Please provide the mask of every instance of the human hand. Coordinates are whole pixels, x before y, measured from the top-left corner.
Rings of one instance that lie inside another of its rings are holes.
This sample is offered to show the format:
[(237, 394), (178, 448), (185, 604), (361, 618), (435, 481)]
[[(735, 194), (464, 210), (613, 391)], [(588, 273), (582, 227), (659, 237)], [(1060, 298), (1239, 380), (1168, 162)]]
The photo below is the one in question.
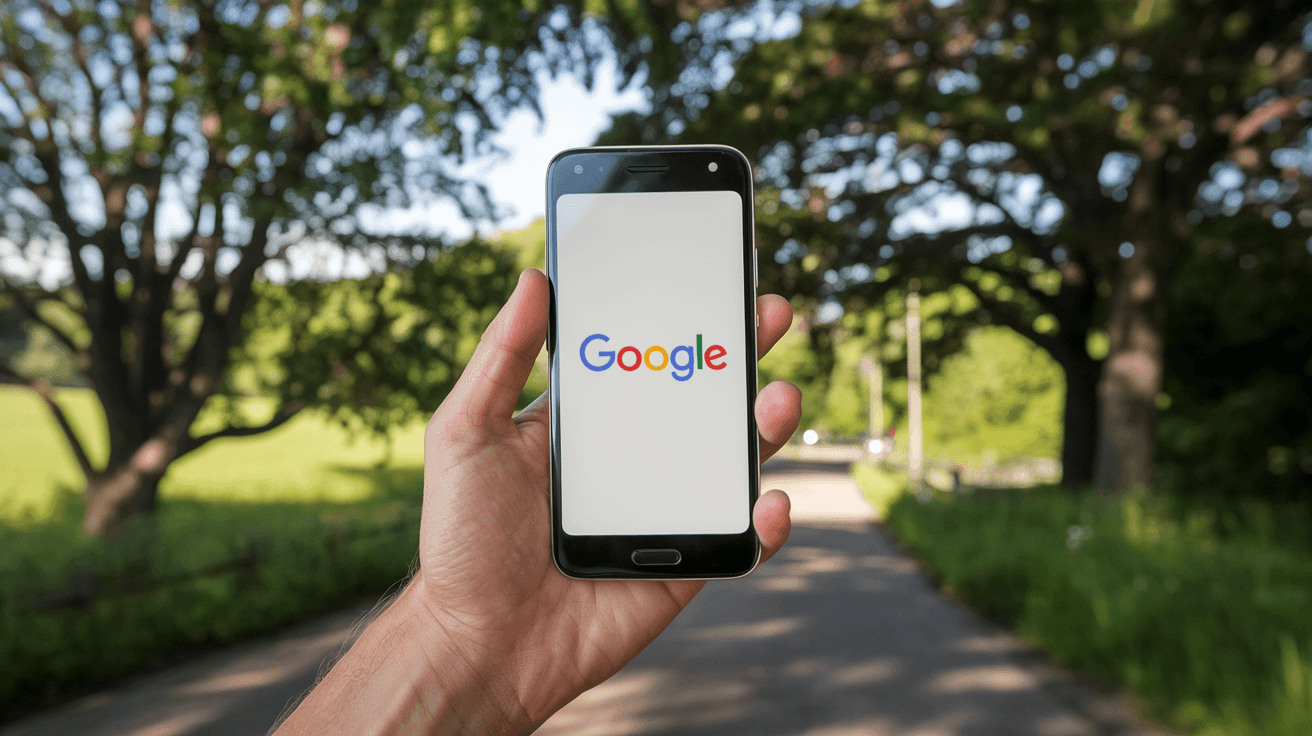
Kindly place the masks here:
[[(438, 720), (453, 726), (442, 731), (528, 733), (581, 693), (607, 679), (650, 643), (705, 585), (703, 581), (603, 581), (570, 579), (552, 564), (549, 537), (551, 527), (548, 406), (545, 394), (515, 416), (514, 407), (545, 339), (548, 305), (548, 280), (539, 270), (525, 270), (513, 295), (489, 327), (461, 379), (430, 420), (425, 437), (425, 482), (418, 573), (390, 611), (397, 629), (384, 646), (400, 647), (409, 630), (415, 650), (396, 657), (421, 659), (431, 681), (426, 693), (400, 699), (395, 732), (411, 724), (417, 732), (431, 732)], [(762, 462), (773, 454), (795, 431), (800, 413), (800, 392), (791, 384), (776, 381), (760, 391), (755, 406)], [(760, 495), (752, 517), (765, 561), (782, 547), (790, 532), (789, 499), (777, 489)], [(787, 301), (775, 295), (758, 298), (758, 351), (762, 356), (788, 329), (793, 315)], [(373, 677), (385, 665), (359, 670)]]

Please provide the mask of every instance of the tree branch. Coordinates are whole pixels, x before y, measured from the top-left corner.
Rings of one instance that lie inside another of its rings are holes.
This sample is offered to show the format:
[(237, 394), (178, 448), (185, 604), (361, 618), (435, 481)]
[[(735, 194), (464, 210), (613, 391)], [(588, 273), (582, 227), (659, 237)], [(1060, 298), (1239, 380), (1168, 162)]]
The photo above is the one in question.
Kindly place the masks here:
[[(11, 294), (22, 311), (32, 320), (48, 331), (75, 355), (80, 355), (84, 352), (84, 348), (78, 346), (69, 334), (39, 312), (39, 300), (34, 301), (21, 290), (4, 278), (0, 278), (0, 292)], [(67, 306), (66, 301), (50, 298)]]
[(134, 112), (135, 130), (139, 131), (143, 130), (150, 99), (149, 92), (149, 47), (153, 33), (150, 0), (138, 0), (136, 13), (131, 22), (129, 35), (132, 40), (133, 54), (138, 82), (138, 106)]
[[(172, 280), (161, 275), (157, 249), (156, 224), (163, 169), (163, 158), (150, 165), (134, 159), (132, 178), (142, 183), (147, 204), (138, 229), (139, 247), (134, 279), (134, 292), (128, 304), (136, 341), (136, 395), (139, 412), (150, 414), (153, 423), (156, 411), (150, 397), (166, 385), (168, 380), (164, 350), (164, 319), (173, 298)], [(171, 147), (179, 99), (175, 97), (166, 104), (166, 123), (160, 139), (160, 151), (167, 152)]]
[(1063, 366), (1068, 362), (1064, 347), (1055, 335), (1040, 333), (1035, 330), (1032, 324), (1025, 321), (1013, 304), (999, 301), (980, 289), (978, 285), (969, 279), (963, 278), (959, 281), (978, 299), (982, 307), (998, 317), (1000, 323), (1028, 339), (1047, 352)]
[[(23, 125), (19, 127), (7, 127), (8, 134), (32, 144), (34, 149), (39, 149), (41, 143), (35, 136), (31, 128), (31, 118), (25, 117)], [(18, 109), (22, 109), (21, 97), (5, 78), (4, 74), (0, 72), (0, 85), (14, 106)], [(3, 65), (0, 63), (0, 71), (3, 71)]]
[(1272, 101), (1255, 109), (1237, 122), (1231, 130), (1230, 137), (1233, 144), (1238, 145), (1245, 142), (1259, 131), (1269, 120), (1282, 118), (1295, 111), (1300, 103), (1308, 98), (1297, 95)]
[(96, 473), (82, 444), (66, 415), (54, 399), (52, 387), (49, 382), (42, 379), (25, 376), (16, 371), (10, 364), (8, 359), (0, 359), (0, 375), (9, 376), (18, 383), (30, 389), (40, 397), (50, 411), (68, 443), (76, 461), (85, 478), (89, 478)]
[[(72, 44), (72, 57), (75, 64), (85, 77), (90, 93), (91, 111), (89, 137), (94, 150), (99, 153), (101, 145), (101, 131), (103, 115), (101, 95), (102, 89), (97, 87), (90, 70), (86, 45), (82, 38), (79, 27), (71, 15), (66, 16), (55, 12), (53, 7), (45, 3), (40, 3), (40, 8), (45, 15), (63, 28)], [(103, 168), (92, 165), (88, 162), (91, 175), (99, 181), (103, 174)]]
[(281, 426), (300, 412), (304, 407), (304, 403), (299, 400), (295, 400), (280, 408), (269, 421), (261, 425), (251, 426), (229, 426), (221, 430), (200, 436), (188, 437), (180, 452), (179, 457), (195, 450), (213, 440), (224, 438), (246, 437), (266, 432)]
[(242, 259), (230, 275), (230, 295), (227, 311), (225, 315), (227, 332), (230, 338), (239, 333), (241, 320), (251, 291), (252, 282), (259, 267), (268, 260), (264, 250), (268, 243), (268, 230), (272, 223), (272, 217), (256, 218), (250, 241), (247, 245)]
[[(197, 309), (201, 317), (200, 327), (183, 363), (180, 380), (172, 382), (175, 386), (180, 385), (195, 398), (207, 398), (219, 381), (219, 370), (226, 359), (228, 347), (224, 327), (224, 316), (218, 312), (218, 300), (220, 289), (216, 263), (219, 250), (223, 247), (226, 231), (224, 208), (221, 196), (215, 196), (212, 203), (215, 209), (213, 233), (202, 239), (201, 248), (204, 258), (199, 272), (194, 279), (197, 299)], [(216, 160), (211, 152), (211, 165)]]
[[(6, 56), (5, 61), (15, 69), (23, 79), (28, 92), (43, 106), (49, 109), (49, 114), (44, 119), (47, 125), (59, 117), (62, 107), (58, 101), (49, 98), (41, 94), (38, 80), (40, 75), (27, 61), (20, 53), (19, 55)], [(45, 140), (53, 149), (54, 145), (53, 130), (49, 130)], [(5, 43), (11, 47), (17, 47), (12, 38), (4, 36)], [(31, 116), (25, 115), (30, 122)]]
[[(58, 154), (45, 153), (36, 155), (48, 180), (43, 184), (29, 187), (47, 207), (51, 214), (51, 218), (65, 237), (69, 251), (70, 263), (75, 283), (86, 299), (91, 289), (91, 280), (79, 253), (83, 240), (78, 232), (77, 223), (73, 217), (63, 187), (63, 178)], [(107, 272), (111, 265), (107, 262), (103, 266)]]
[(186, 259), (195, 248), (195, 243), (203, 201), (202, 195), (198, 191), (195, 204), (192, 210), (191, 225), (187, 233), (176, 242), (178, 243), (166, 272), (165, 285), (171, 289), (174, 282), (179, 276)]
[[(961, 242), (973, 235), (978, 235), (988, 237), (1006, 235), (1014, 241), (1021, 241), (1033, 246), (1037, 241), (1031, 232), (1010, 221), (1009, 222), (975, 226), (943, 232), (932, 236), (921, 234), (899, 241), (908, 251), (912, 248), (931, 250), (935, 244), (950, 248), (954, 244)], [(1015, 283), (1010, 285), (1022, 291), (1037, 302), (1044, 311), (1055, 311), (1057, 304), (1052, 296), (1036, 288), (1029, 283), (1028, 272), (1012, 272), (982, 260), (979, 266), (987, 270), (993, 271)]]

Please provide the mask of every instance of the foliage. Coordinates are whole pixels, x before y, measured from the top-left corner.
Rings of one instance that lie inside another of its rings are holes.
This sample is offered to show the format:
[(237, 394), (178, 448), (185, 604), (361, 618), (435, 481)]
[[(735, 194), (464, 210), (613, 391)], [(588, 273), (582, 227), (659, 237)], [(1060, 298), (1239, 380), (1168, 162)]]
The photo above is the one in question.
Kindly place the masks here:
[(487, 325), (515, 287), (515, 255), (483, 241), (472, 240), (405, 269), (354, 279), (330, 281), (304, 280), (282, 284), (256, 283), (254, 302), (247, 314), (249, 338), (235, 352), (231, 380), (238, 383), (247, 378), (250, 394), (277, 397), (280, 407), (296, 404), (319, 407), (342, 422), (359, 425), (381, 435), (432, 412), (454, 384)]
[[(1312, 362), (1312, 258), (1307, 257), (1307, 243), (1272, 237), (1265, 222), (1235, 217), (1232, 225), (1200, 243), (1200, 253), (1182, 266), (1176, 278), (1168, 330), (1174, 339), (1168, 346), (1162, 417), (1158, 432), (1161, 454), (1161, 483), (1181, 494), (1221, 497), (1263, 496), (1277, 498), (1306, 497), (1312, 485)], [(1246, 240), (1267, 240), (1267, 247), (1250, 249)]]
[[(929, 564), (947, 588), (973, 606), (1013, 628), (1062, 663), (1126, 687), (1143, 698), (1151, 712), (1189, 733), (1237, 736), (1295, 736), (1312, 730), (1312, 620), (1305, 614), (1312, 603), (1312, 540), (1304, 525), (1277, 535), (1272, 527), (1234, 521), (1235, 511), (1183, 506), (1164, 496), (1111, 499), (1050, 488), (1010, 492), (979, 492), (968, 496), (941, 494), (926, 502), (906, 495), (891, 507), (890, 526), (900, 541)], [(1260, 515), (1270, 519), (1286, 512), (1268, 504)]]
[(994, 326), (979, 328), (968, 336), (963, 351), (947, 359), (940, 373), (931, 379), (926, 392), (924, 410), (925, 441), (930, 453), (960, 462), (990, 454), (996, 459), (1021, 457), (1058, 457), (1061, 444), (1061, 412), (1064, 381), (1060, 367), (1043, 351), (1007, 328)]

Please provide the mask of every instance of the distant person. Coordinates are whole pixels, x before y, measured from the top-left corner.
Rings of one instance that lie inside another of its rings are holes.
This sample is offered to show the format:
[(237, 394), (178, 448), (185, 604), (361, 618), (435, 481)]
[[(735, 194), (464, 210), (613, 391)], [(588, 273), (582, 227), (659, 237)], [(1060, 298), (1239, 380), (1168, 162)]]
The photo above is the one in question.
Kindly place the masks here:
[[(549, 549), (548, 405), (542, 396), (516, 416), (513, 409), (545, 339), (549, 283), (540, 271), (529, 269), (486, 333), (464, 374), (429, 422), (425, 437), (425, 483), (417, 574), (278, 729), (276, 734), (527, 734), (580, 694), (611, 676), (649, 644), (704, 586), (698, 581), (585, 581), (566, 578), (553, 567)], [(778, 381), (762, 390), (755, 404), (763, 461), (790, 437), (800, 417), (800, 395), (795, 387)], [(789, 499), (774, 489), (759, 496), (752, 519), (762, 544), (762, 562), (777, 552), (790, 534)], [(762, 352), (781, 336), (791, 323), (791, 311), (784, 299), (769, 295), (758, 300)]]

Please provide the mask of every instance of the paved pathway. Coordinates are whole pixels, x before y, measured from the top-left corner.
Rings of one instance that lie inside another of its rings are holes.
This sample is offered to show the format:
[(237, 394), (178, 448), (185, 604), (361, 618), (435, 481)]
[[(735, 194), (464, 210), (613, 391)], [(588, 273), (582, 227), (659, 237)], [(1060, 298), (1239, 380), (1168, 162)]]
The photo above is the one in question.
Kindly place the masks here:
[[(1027, 653), (1018, 641), (936, 594), (911, 560), (897, 552), (868, 519), (871, 511), (839, 464), (779, 460), (766, 466), (765, 485), (787, 489), (793, 499), (794, 533), (781, 555), (745, 579), (711, 584), (656, 642), (616, 676), (568, 705), (538, 732), (544, 736), (617, 736), (645, 734), (738, 736), (1134, 736), (1151, 733), (1135, 725), (1123, 701), (1098, 694)], [(312, 683), (320, 661), (338, 648), (363, 606), (278, 636), (140, 680), (0, 731), (0, 736), (230, 736), (263, 733), (287, 701)]]

